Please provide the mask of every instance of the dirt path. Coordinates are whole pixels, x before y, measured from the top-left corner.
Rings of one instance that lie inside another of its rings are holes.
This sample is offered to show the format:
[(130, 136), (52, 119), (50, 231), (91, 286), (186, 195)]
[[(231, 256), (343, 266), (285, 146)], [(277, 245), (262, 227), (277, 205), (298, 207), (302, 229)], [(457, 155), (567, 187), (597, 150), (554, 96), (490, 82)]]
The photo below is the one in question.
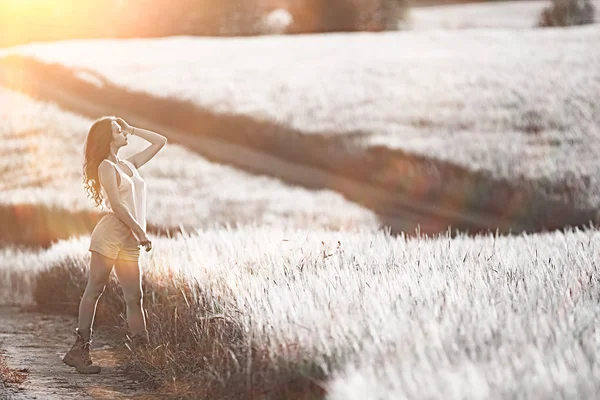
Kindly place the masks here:
[(26, 312), (14, 307), (0, 307), (0, 352), (11, 369), (28, 369), (27, 378), (23, 384), (9, 384), (4, 387), (0, 381), (0, 400), (21, 400), (42, 399), (46, 400), (93, 399), (124, 399), (151, 400), (159, 398), (140, 391), (139, 384), (126, 378), (117, 352), (99, 331), (92, 345), (92, 359), (104, 369), (100, 375), (82, 375), (64, 364), (61, 359), (64, 354), (73, 343), (76, 324), (75, 318)]

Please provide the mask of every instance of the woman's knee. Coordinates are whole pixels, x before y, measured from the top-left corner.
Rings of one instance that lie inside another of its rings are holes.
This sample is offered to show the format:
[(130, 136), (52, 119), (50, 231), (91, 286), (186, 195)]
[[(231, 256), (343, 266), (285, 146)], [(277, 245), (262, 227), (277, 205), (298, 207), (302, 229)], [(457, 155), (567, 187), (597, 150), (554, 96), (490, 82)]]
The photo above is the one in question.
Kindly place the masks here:
[(88, 282), (85, 291), (84, 296), (94, 299), (98, 299), (103, 293), (108, 282), (109, 278), (114, 262), (115, 261), (97, 252), (92, 251), (92, 254)]
[(96, 300), (100, 298), (100, 296), (104, 293), (106, 286), (107, 285), (101, 284), (103, 285), (97, 284), (90, 284), (88, 283), (84, 293), (84, 297), (88, 299)]
[(140, 287), (136, 286), (132, 287), (122, 287), (124, 296), (124, 298), (127, 304), (141, 304), (143, 297), (142, 291)]

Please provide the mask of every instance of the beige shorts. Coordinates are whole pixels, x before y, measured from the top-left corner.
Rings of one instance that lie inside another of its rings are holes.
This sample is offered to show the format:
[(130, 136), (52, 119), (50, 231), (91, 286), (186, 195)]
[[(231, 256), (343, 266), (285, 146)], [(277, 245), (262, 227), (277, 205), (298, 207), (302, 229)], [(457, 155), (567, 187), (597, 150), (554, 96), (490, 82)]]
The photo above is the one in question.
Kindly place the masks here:
[(139, 261), (140, 253), (140, 246), (134, 236), (130, 228), (111, 212), (103, 216), (92, 231), (89, 251), (96, 251), (103, 255), (112, 259), (118, 259), (128, 261)]

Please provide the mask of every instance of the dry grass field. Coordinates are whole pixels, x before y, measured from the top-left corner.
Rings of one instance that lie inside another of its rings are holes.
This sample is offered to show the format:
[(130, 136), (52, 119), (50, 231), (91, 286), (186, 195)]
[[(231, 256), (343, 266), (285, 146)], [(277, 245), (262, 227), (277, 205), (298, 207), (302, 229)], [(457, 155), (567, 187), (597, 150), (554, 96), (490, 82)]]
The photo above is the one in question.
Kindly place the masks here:
[[(142, 257), (149, 324), (155, 351), (135, 358), (135, 366), (167, 387), (217, 398), (247, 398), (250, 386), (268, 392), (302, 378), (307, 382), (297, 384), (309, 391), (312, 378), (333, 398), (348, 399), (375, 398), (548, 398), (558, 393), (567, 398), (591, 398), (600, 391), (599, 336), (598, 230), (505, 237), (409, 238), (369, 232), (343, 232), (278, 228), (222, 228), (187, 234), (177, 238), (157, 238), (154, 251)], [(27, 304), (32, 293), (43, 311), (75, 313), (89, 259), (87, 236), (62, 241), (45, 251), (3, 249), (0, 264), (10, 268), (1, 272), (28, 284), (3, 286), (2, 292)], [(124, 304), (113, 281), (99, 304), (99, 320), (126, 329), (118, 316)]]
[[(0, 306), (34, 307), (38, 312), (75, 316), (90, 264), (89, 235), (100, 215), (85, 196), (81, 172), (84, 141), (95, 112), (123, 110), (123, 117), (161, 127), (170, 143), (139, 171), (148, 184), (148, 227), (154, 250), (140, 255), (151, 348), (128, 355), (127, 372), (160, 396), (189, 399), (484, 399), (595, 398), (600, 396), (600, 232), (592, 223), (599, 207), (600, 25), (563, 29), (530, 29), (520, 25), (532, 12), (508, 26), (502, 25), (516, 3), (498, 4), (427, 8), (429, 25), (408, 32), (221, 39), (180, 37), (142, 40), (92, 40), (37, 44), (0, 50), (0, 166)], [(229, 158), (227, 166), (205, 148), (210, 138), (280, 160), (322, 183), (311, 188), (272, 168), (257, 174), (258, 166)], [(98, 329), (118, 341), (126, 331), (123, 295), (113, 275), (96, 311)], [(469, 221), (439, 218), (427, 234), (390, 229), (385, 209), (398, 220), (411, 217), (429, 223), (426, 212), (457, 213)], [(451, 12), (470, 20), (472, 9), (488, 16), (471, 29), (433, 29), (434, 13)], [(122, 157), (144, 148), (145, 142), (133, 136)], [(454, 231), (480, 226), (512, 235)], [(506, 14), (493, 27), (484, 24), (500, 9)], [(362, 184), (352, 193), (341, 178)], [(376, 189), (389, 193), (373, 201)]]
[[(65, 96), (73, 99), (69, 107), (89, 112), (90, 106), (81, 107), (82, 99), (110, 110), (121, 109), (127, 115), (148, 118), (190, 141), (207, 137), (237, 144), (336, 175), (320, 187), (339, 191), (352, 200), (381, 214), (402, 218), (400, 198), (405, 198), (421, 217), (437, 208), (452, 213), (432, 223), (431, 233), (444, 231), (447, 219), (457, 228), (479, 231), (500, 226), (501, 230), (533, 231), (588, 224), (598, 206), (597, 156), (599, 149), (595, 137), (599, 123), (600, 63), (600, 29), (595, 25), (568, 29), (487, 29), (414, 31), (373, 34), (364, 33), (227, 39), (182, 37), (138, 40), (85, 40), (23, 46), (4, 50), (6, 70), (24, 69), (25, 82), (33, 81), (34, 91), (45, 85), (44, 98), (66, 104)], [(343, 187), (340, 177), (371, 185), (386, 194), (377, 201)], [(20, 88), (18, 78), (5, 78), (13, 87)], [(485, 217), (494, 218), (494, 223), (471, 223)], [(286, 180), (276, 169), (266, 172)], [(394, 227), (396, 231), (414, 231), (414, 224), (407, 229)]]

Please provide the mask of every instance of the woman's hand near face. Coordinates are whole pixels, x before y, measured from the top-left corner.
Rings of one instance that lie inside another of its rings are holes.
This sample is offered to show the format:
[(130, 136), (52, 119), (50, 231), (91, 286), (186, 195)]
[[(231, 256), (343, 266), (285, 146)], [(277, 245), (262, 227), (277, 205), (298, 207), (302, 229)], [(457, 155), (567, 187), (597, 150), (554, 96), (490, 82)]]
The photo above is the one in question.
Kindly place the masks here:
[(122, 128), (120, 124), (113, 120), (112, 122), (111, 120), (111, 126), (113, 130), (113, 132), (118, 132), (123, 129)]
[(133, 127), (130, 125), (123, 119), (119, 117), (116, 118), (117, 123), (121, 126), (122, 130), (128, 134), (132, 134), (133, 132)]

